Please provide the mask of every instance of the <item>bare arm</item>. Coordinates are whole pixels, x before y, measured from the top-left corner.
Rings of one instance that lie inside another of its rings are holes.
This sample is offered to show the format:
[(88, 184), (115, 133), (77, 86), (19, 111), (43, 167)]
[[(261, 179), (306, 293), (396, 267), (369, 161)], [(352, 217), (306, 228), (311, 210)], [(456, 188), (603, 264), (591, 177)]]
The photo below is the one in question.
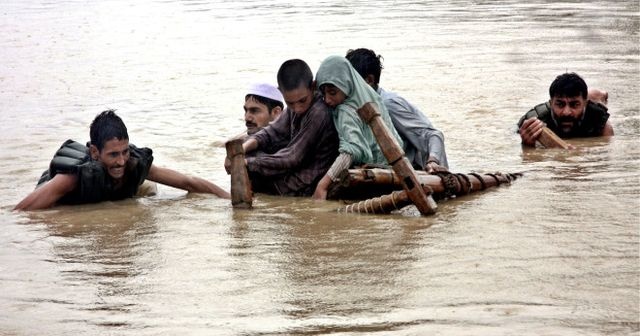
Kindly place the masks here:
[(312, 194), (312, 199), (317, 200), (326, 200), (329, 187), (331, 183), (331, 179), (329, 175), (325, 174), (322, 178), (317, 185), (313, 195)]
[(603, 131), (602, 136), (612, 136), (614, 135), (614, 131), (612, 126), (610, 122), (608, 121), (607, 121), (604, 127)]
[(248, 153), (253, 151), (257, 149), (258, 147), (258, 143), (256, 139), (252, 138), (248, 138), (243, 144), (243, 149), (245, 153)]
[(230, 194), (226, 191), (214, 184), (208, 181), (198, 177), (188, 176), (173, 170), (152, 165), (150, 168), (147, 179), (166, 185), (188, 191), (188, 192), (203, 193), (210, 193), (222, 198), (230, 198)]
[(76, 186), (77, 182), (77, 178), (75, 175), (67, 174), (58, 174), (50, 180), (33, 191), (13, 208), (16, 210), (34, 210), (52, 207), (56, 202), (66, 194), (72, 191)]
[(331, 167), (318, 183), (312, 196), (313, 200), (326, 200), (329, 188), (332, 182), (338, 180), (338, 176), (343, 170), (347, 169), (351, 166), (352, 162), (352, 155), (345, 153), (341, 153), (335, 160)]

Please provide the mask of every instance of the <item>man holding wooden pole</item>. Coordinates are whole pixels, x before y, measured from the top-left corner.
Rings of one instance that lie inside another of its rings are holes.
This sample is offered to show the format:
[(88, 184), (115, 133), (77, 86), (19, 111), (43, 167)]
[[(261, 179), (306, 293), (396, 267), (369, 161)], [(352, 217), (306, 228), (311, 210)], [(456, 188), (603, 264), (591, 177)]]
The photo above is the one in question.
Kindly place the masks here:
[(541, 143), (546, 147), (560, 147), (569, 148), (573, 146), (564, 144), (561, 140), (553, 137), (553, 135), (563, 138), (610, 136), (614, 134), (612, 125), (609, 121), (609, 114), (606, 105), (608, 98), (606, 91), (596, 90), (588, 90), (586, 83), (580, 76), (574, 73), (566, 73), (556, 77), (549, 88), (550, 100), (536, 106), (524, 115), (518, 122), (519, 132), (523, 145), (534, 147), (537, 141)]

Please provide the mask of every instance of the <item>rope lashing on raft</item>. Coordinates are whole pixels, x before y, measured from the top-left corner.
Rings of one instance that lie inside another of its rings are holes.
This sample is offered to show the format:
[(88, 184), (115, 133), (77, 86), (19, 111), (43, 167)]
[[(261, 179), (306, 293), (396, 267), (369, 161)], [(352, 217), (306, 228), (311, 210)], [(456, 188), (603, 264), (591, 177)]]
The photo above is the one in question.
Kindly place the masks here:
[[(466, 190), (466, 194), (472, 191), (472, 185), (469, 179), (463, 174), (457, 174), (449, 172), (435, 172), (431, 174), (438, 176), (441, 180), (444, 187), (444, 198), (450, 198), (455, 197), (462, 190)], [(466, 188), (463, 187), (463, 180), (464, 180)]]
[(487, 187), (481, 175), (473, 172), (468, 174), (471, 175), (477, 178), (480, 183), (480, 190), (485, 190)]

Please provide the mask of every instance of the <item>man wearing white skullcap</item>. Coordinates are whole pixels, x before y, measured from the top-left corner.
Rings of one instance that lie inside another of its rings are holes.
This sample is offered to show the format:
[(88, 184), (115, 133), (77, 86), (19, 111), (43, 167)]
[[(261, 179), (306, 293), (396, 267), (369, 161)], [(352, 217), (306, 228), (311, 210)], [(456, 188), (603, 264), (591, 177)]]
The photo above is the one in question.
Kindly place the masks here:
[(254, 134), (274, 120), (280, 115), (284, 107), (284, 100), (282, 95), (278, 88), (268, 83), (254, 83), (249, 88), (245, 97), (244, 112), (244, 117), (248, 135)]

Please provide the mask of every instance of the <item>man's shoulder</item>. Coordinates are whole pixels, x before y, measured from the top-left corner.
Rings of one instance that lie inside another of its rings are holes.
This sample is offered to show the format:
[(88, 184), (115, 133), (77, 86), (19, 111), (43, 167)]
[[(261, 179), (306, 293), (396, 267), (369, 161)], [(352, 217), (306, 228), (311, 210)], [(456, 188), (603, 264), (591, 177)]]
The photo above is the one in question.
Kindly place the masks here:
[(520, 119), (517, 124), (519, 129), (523, 125), (524, 121), (531, 118), (536, 118), (548, 123), (552, 120), (551, 112), (551, 108), (549, 102), (544, 102), (536, 105), (524, 114)]
[(133, 156), (140, 157), (148, 158), (153, 156), (153, 151), (151, 148), (147, 147), (138, 147), (133, 144), (129, 143), (130, 152)]
[(586, 110), (591, 113), (594, 113), (600, 115), (609, 115), (608, 108), (607, 106), (599, 102), (595, 102), (588, 100)]
[(65, 141), (55, 153), (50, 164), (50, 168), (52, 176), (58, 173), (75, 173), (80, 165), (84, 164), (89, 161), (89, 153), (88, 146), (82, 144), (76, 141), (70, 139)]
[(307, 115), (312, 115), (310, 114), (317, 115), (330, 116), (331, 114), (331, 108), (326, 104), (322, 98), (318, 96), (319, 97), (314, 97), (314, 100), (312, 104), (307, 112)]
[(377, 93), (379, 94), (381, 98), (384, 102), (389, 101), (399, 100), (406, 101), (404, 98), (395, 92), (391, 91), (389, 91), (381, 87), (378, 87)]
[(408, 100), (394, 92), (387, 91), (379, 87), (379, 92), (381, 96), (383, 103), (387, 109), (392, 118), (408, 118), (412, 119), (417, 118), (421, 118), (425, 115), (421, 110), (409, 102)]
[(544, 102), (536, 105), (528, 111), (525, 115), (527, 118), (536, 117), (540, 119), (544, 119), (551, 116), (551, 108), (549, 102)]
[(397, 108), (403, 108), (409, 110), (417, 110), (417, 108), (413, 105), (405, 98), (395, 92), (383, 90), (385, 89), (379, 87), (378, 92), (384, 104), (389, 107), (397, 106)]
[(581, 126), (582, 131), (589, 135), (601, 135), (605, 127), (610, 116), (608, 109), (605, 105), (599, 103), (588, 101), (583, 121), (580, 126)]

